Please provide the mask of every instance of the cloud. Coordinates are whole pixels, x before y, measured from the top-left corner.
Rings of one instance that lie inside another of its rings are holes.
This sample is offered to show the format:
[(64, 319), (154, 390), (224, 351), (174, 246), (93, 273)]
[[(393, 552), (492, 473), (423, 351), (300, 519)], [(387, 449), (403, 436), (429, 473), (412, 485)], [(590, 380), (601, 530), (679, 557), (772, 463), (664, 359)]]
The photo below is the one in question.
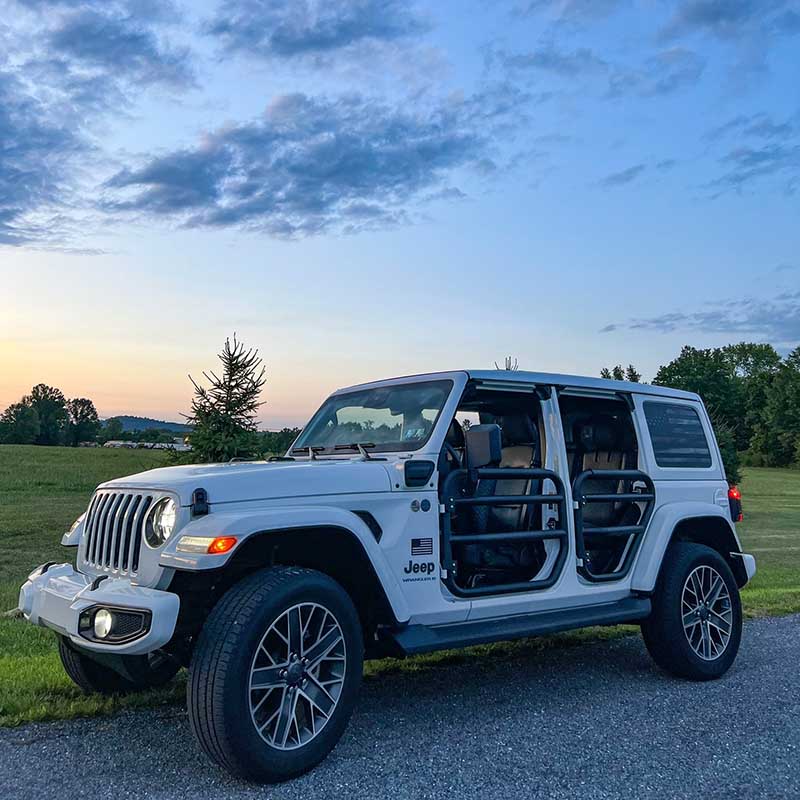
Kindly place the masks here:
[(734, 39), (762, 32), (777, 35), (793, 35), (800, 32), (800, 14), (795, 10), (793, 0), (682, 0), (661, 33), (664, 38), (674, 38), (702, 31), (721, 39)]
[(736, 134), (748, 137), (764, 139), (785, 139), (794, 135), (797, 131), (796, 123), (790, 121), (776, 122), (765, 113), (750, 115), (738, 115), (725, 123), (710, 130), (704, 138), (709, 141), (718, 141), (731, 134)]
[(647, 97), (666, 95), (687, 87), (695, 86), (702, 76), (706, 65), (705, 60), (696, 53), (682, 48), (673, 48), (661, 52), (648, 59), (641, 69), (618, 67), (613, 70), (609, 77), (609, 96), (617, 96), (632, 94)]
[(584, 74), (607, 70), (608, 65), (589, 48), (579, 48), (571, 51), (561, 50), (550, 43), (527, 53), (511, 54), (500, 52), (496, 54), (506, 68), (513, 70), (538, 70), (551, 73), (566, 78), (571, 78)]
[(171, 88), (186, 88), (193, 80), (189, 51), (170, 47), (164, 39), (162, 26), (172, 25), (181, 18), (170, 0), (20, 0), (0, 28), (0, 203), (0, 245), (26, 245), (41, 248), (88, 252), (95, 249), (70, 244), (99, 220), (86, 218), (90, 204), (84, 189), (90, 171), (102, 157), (92, 134), (98, 121), (128, 113), (132, 98), (141, 87), (159, 84)]
[(189, 49), (171, 48), (161, 42), (150, 25), (133, 17), (121, 17), (114, 11), (107, 13), (86, 8), (66, 15), (50, 33), (48, 43), (51, 52), (59, 53), (85, 66), (101, 69), (119, 77), (123, 75), (141, 84), (165, 84), (175, 87), (183, 87), (193, 84), (194, 80)]
[(637, 164), (621, 171), (610, 174), (599, 181), (598, 184), (601, 188), (613, 188), (628, 184), (635, 180), (646, 168), (646, 164)]
[(153, 158), (141, 166), (120, 171), (108, 181), (104, 207), (110, 211), (135, 213), (152, 217), (170, 217), (190, 227), (248, 227), (280, 237), (303, 237), (331, 230), (348, 232), (401, 224), (409, 220), (408, 204), (449, 185), (455, 169), (475, 166), (487, 155), (481, 122), (494, 108), (486, 97), (455, 101), (423, 113), (389, 106), (356, 94), (332, 99), (292, 94), (276, 97), (262, 118), (247, 124), (232, 125), (206, 135), (197, 146)]
[(795, 345), (800, 339), (800, 291), (782, 293), (773, 298), (765, 299), (742, 297), (714, 304), (707, 308), (690, 312), (670, 312), (645, 318), (633, 318), (624, 323), (607, 325), (599, 332), (610, 332), (621, 329), (665, 333), (683, 331), (757, 337), (774, 343)]
[(54, 116), (48, 107), (26, 91), (26, 87), (16, 75), (0, 70), (0, 244), (19, 245), (41, 239), (45, 232), (41, 222), (31, 218), (31, 213), (57, 203), (64, 195), (70, 165), (78, 154), (85, 152), (86, 145), (67, 120)]
[(744, 146), (736, 147), (720, 160), (726, 170), (724, 174), (710, 184), (710, 188), (722, 191), (733, 189), (739, 191), (749, 184), (759, 179), (773, 177), (783, 179), (786, 190), (791, 194), (795, 191), (800, 173), (800, 144), (785, 145), (781, 144), (769, 144), (759, 148)]
[(327, 56), (360, 44), (379, 41), (390, 42), (421, 33), (428, 29), (428, 23), (415, 13), (404, 0), (250, 0), (223, 0), (214, 16), (205, 27), (207, 33), (218, 38), (227, 52), (242, 52), (265, 58), (291, 58)]
[(769, 52), (782, 38), (794, 36), (800, 33), (800, 14), (796, 9), (796, 0), (681, 0), (659, 34), (660, 41), (673, 41), (688, 37), (705, 36), (724, 44), (735, 54), (735, 59), (729, 71), (733, 89), (737, 91), (752, 89), (769, 71)]
[(576, 25), (584, 25), (608, 17), (618, 10), (622, 4), (622, 0), (525, 0), (516, 5), (513, 10), (517, 15), (524, 16), (538, 14), (545, 14), (560, 22)]

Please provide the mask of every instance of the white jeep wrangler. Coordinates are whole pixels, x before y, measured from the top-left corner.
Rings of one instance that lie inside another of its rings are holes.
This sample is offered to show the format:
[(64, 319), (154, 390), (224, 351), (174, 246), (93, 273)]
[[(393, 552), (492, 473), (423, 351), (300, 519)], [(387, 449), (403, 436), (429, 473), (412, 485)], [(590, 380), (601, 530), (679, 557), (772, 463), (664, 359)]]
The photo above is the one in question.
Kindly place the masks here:
[(739, 590), (756, 573), (754, 557), (742, 553), (733, 523), (739, 514), (737, 499), (731, 498), (709, 418), (698, 395), (661, 387), (572, 376), (505, 371), (458, 371), (387, 380), (340, 390), (327, 399), (285, 456), (258, 463), (244, 462), (158, 469), (102, 484), (62, 544), (77, 548), (76, 566), (45, 564), (32, 572), (20, 593), (20, 608), (30, 622), (56, 630), (65, 671), (85, 691), (118, 692), (163, 684), (183, 665), (189, 668), (187, 699), (192, 728), (204, 752), (232, 773), (255, 781), (276, 781), (301, 773), (321, 761), (341, 737), (356, 700), (364, 657), (400, 656), (598, 625), (639, 622), (647, 648), (659, 666), (686, 679), (717, 679), (731, 666), (739, 648), (742, 620)]

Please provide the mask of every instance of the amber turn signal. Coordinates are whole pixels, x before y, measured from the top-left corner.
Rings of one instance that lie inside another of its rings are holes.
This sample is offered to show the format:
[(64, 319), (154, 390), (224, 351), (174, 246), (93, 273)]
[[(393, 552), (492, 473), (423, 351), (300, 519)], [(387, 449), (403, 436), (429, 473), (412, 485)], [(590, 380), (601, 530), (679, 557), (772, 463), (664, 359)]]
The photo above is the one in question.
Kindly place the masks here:
[(228, 552), (237, 544), (237, 537), (215, 537), (209, 545), (207, 552), (210, 554), (223, 554)]

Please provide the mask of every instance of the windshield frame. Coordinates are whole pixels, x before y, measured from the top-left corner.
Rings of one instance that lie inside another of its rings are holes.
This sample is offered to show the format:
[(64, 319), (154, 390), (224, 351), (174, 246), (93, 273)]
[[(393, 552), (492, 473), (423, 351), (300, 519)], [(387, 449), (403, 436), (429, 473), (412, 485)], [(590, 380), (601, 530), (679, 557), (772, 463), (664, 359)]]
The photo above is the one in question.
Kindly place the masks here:
[[(439, 427), (443, 414), (448, 411), (456, 388), (456, 382), (452, 374), (431, 374), (415, 379), (398, 379), (355, 386), (335, 392), (326, 398), (289, 448), (287, 455), (303, 455), (297, 451), (305, 450), (310, 445), (301, 443), (306, 433), (320, 418), (331, 401), (346, 398), (350, 395), (360, 395), (371, 390), (430, 384), (445, 384), (446, 395), (424, 439), (405, 442), (389, 443), (377, 443), (367, 451), (370, 455), (378, 453), (401, 454), (419, 451), (429, 444)], [(332, 445), (320, 450), (315, 450), (315, 456), (333, 456), (349, 458), (359, 455), (358, 450), (337, 449)], [(309, 444), (316, 448), (315, 442)], [(365, 436), (364, 441), (368, 441)]]

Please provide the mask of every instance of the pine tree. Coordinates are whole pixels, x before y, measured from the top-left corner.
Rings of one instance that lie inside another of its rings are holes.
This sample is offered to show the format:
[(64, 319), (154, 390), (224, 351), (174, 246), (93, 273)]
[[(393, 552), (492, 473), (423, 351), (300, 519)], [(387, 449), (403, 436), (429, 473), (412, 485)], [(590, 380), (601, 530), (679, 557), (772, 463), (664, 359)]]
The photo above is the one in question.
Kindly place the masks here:
[(202, 386), (189, 375), (195, 393), (192, 403), (192, 413), (186, 419), (195, 427), (190, 438), (194, 454), (199, 460), (215, 462), (254, 456), (260, 451), (260, 438), (257, 431), (256, 415), (263, 402), (259, 399), (266, 380), (266, 372), (257, 350), (245, 347), (234, 335), (233, 340), (227, 339), (219, 358), (222, 364), (221, 377), (212, 371), (202, 373), (210, 387)]

